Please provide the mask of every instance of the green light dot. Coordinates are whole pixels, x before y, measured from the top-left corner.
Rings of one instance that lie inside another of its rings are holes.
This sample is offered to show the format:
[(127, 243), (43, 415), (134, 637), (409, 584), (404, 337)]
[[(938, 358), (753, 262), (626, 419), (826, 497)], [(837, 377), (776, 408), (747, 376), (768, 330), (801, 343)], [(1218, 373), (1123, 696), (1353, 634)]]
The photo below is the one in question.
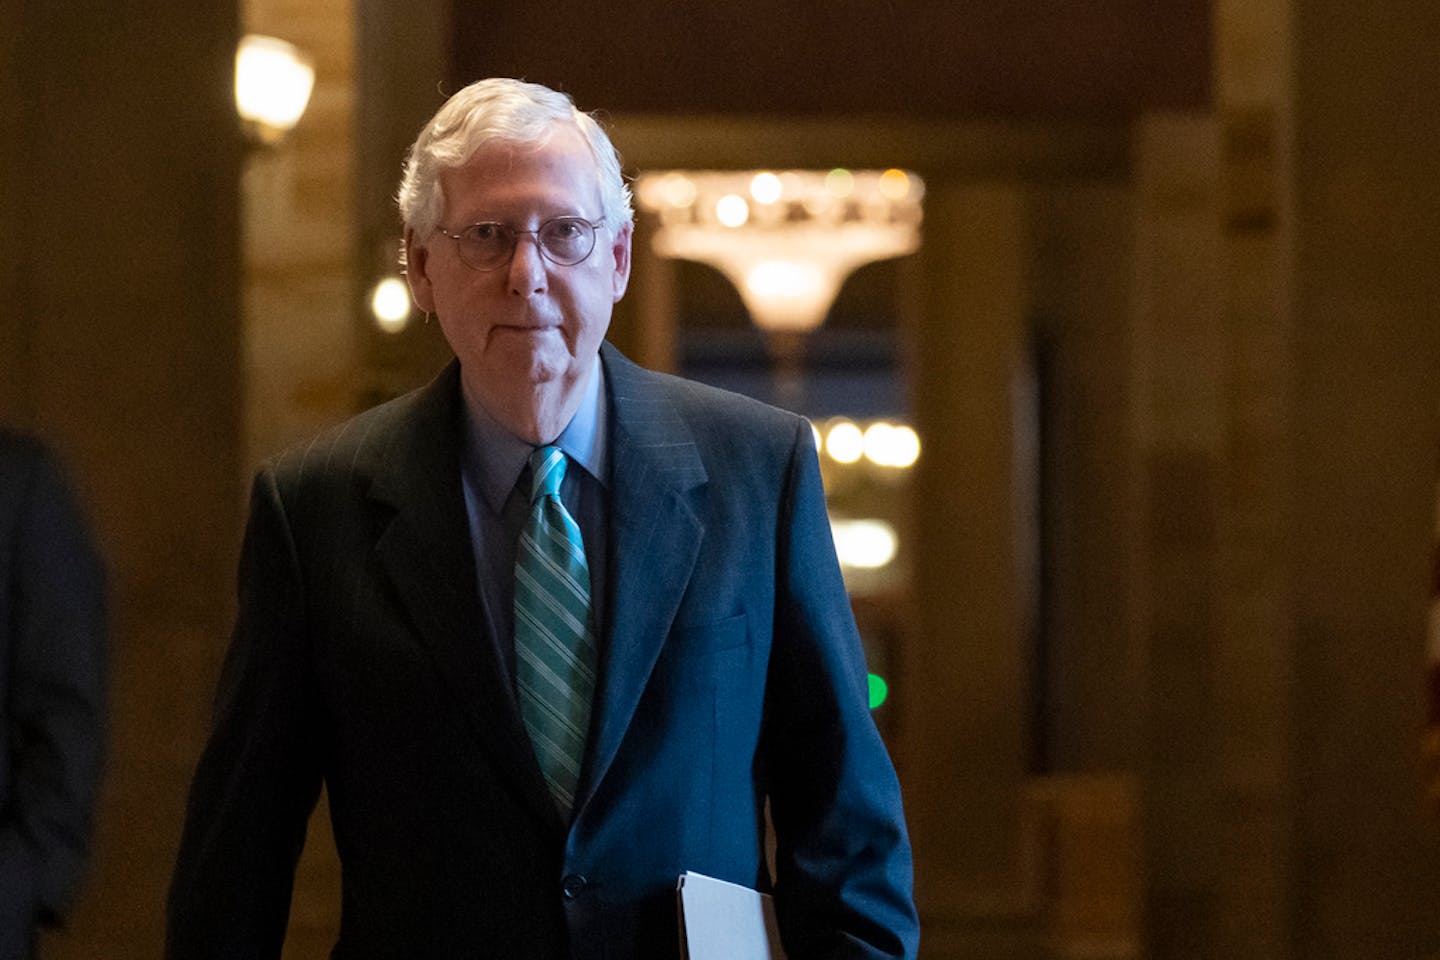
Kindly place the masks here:
[(884, 703), (888, 695), (888, 685), (882, 677), (872, 673), (868, 675), (869, 709), (874, 710)]

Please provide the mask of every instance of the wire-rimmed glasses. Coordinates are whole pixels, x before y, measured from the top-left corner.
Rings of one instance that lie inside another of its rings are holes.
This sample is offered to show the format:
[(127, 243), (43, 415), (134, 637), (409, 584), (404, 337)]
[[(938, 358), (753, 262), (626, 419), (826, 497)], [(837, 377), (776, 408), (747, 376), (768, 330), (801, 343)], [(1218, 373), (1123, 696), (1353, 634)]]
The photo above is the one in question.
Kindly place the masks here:
[(582, 262), (592, 253), (596, 243), (596, 230), (605, 223), (605, 218), (592, 222), (580, 217), (560, 217), (543, 222), (536, 230), (520, 230), (500, 222), (482, 222), (469, 225), (455, 233), (438, 226), (438, 232), (455, 241), (460, 258), (468, 267), (480, 271), (494, 270), (509, 263), (521, 236), (528, 235), (533, 237), (542, 256), (556, 265), (569, 266)]

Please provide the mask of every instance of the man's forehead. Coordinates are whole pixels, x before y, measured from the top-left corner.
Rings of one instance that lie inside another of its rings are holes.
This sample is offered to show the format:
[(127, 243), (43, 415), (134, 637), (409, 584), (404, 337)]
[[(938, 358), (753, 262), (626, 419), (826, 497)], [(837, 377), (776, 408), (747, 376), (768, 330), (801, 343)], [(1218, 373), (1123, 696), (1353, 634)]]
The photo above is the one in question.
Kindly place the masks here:
[(461, 165), (443, 170), (440, 174), (441, 193), (448, 201), (462, 195), (513, 193), (516, 199), (523, 199), (523, 194), (553, 195), (558, 187), (567, 198), (585, 203), (602, 201), (599, 179), (599, 167), (587, 143), (576, 129), (572, 136), (561, 133), (539, 142), (493, 139), (482, 144)]
[(540, 136), (532, 139), (523, 139), (495, 135), (482, 140), (459, 166), (464, 167), (493, 163), (503, 166), (538, 158), (547, 160), (565, 158), (585, 161), (588, 168), (598, 169), (594, 154), (580, 129), (573, 124), (556, 121), (548, 125)]

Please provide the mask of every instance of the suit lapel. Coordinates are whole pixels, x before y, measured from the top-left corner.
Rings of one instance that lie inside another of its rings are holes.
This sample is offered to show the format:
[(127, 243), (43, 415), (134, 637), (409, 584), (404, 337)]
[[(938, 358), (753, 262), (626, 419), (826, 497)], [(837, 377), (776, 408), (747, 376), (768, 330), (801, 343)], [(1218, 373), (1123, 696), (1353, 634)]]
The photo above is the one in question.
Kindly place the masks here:
[(607, 344), (601, 349), (611, 398), (611, 520), (610, 615), (588, 769), (579, 804), (583, 805), (607, 772), (632, 718), (687, 585), (704, 530), (689, 502), (690, 490), (705, 483), (706, 474), (689, 432), (654, 374), (636, 367)]
[(375, 542), (380, 565), (397, 590), (424, 646), (429, 650), (443, 685), (454, 695), (473, 733), (509, 777), (523, 804), (559, 830), (564, 829), (548, 793), (518, 711), (498, 642), (484, 626), (475, 585), (476, 571), (460, 477), (460, 452), (462, 419), (458, 364), (453, 362), (438, 378), (416, 395), (413, 409), (398, 429), (375, 473), (369, 496), (394, 511)]

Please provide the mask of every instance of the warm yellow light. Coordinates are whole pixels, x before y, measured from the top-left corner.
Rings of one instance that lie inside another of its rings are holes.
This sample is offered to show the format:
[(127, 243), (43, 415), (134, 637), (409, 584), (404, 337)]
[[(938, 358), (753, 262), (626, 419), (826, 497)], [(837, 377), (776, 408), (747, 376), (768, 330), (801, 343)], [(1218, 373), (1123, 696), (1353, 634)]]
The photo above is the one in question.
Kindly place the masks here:
[(802, 335), (820, 326), (846, 277), (860, 265), (913, 253), (919, 244), (920, 178), (896, 171), (909, 186), (901, 199), (890, 199), (880, 191), (881, 170), (833, 170), (665, 171), (639, 176), (634, 193), (640, 206), (657, 216), (651, 247), (658, 256), (710, 264), (735, 285), (754, 324), (765, 331)]
[(234, 86), (237, 112), (263, 142), (274, 143), (294, 127), (305, 110), (314, 87), (315, 72), (309, 58), (295, 46), (277, 38), (251, 34), (242, 39), (236, 53)]
[(408, 288), (404, 281), (396, 277), (388, 277), (377, 283), (373, 289), (370, 300), (371, 308), (377, 324), (384, 331), (394, 333), (404, 329), (408, 323), (411, 311), (411, 302)]
[(668, 205), (664, 189), (664, 180), (654, 177), (641, 177), (635, 183), (633, 189), (633, 196), (641, 208), (655, 210)]
[(861, 569), (877, 569), (885, 566), (893, 560), (898, 550), (898, 537), (893, 527), (884, 521), (871, 519), (851, 520), (832, 520), (831, 525), (837, 556), (842, 567)]
[(681, 174), (676, 173), (666, 177), (662, 182), (665, 199), (671, 205), (677, 207), (689, 207), (695, 202), (697, 191), (694, 182), (689, 178)]
[(893, 200), (903, 199), (909, 191), (910, 185), (908, 174), (901, 170), (892, 168), (883, 172), (878, 179), (878, 188), (880, 193), (888, 199)]
[(646, 176), (639, 178), (636, 188), (636, 197), (643, 207), (654, 210), (676, 209), (680, 210), (687, 209), (694, 204), (697, 192), (694, 182), (682, 173), (672, 172), (662, 177)]
[(913, 466), (920, 454), (921, 446), (918, 435), (914, 429), (907, 425), (900, 425), (895, 428), (892, 438), (891, 466), (903, 468)]
[(879, 465), (886, 465), (888, 457), (888, 440), (894, 428), (888, 422), (876, 421), (863, 431), (863, 446), (865, 458)]
[(771, 303), (781, 302), (812, 301), (826, 294), (824, 273), (815, 264), (786, 261), (766, 261), (755, 266), (746, 274), (746, 286), (750, 293)]
[(826, 190), (806, 193), (801, 199), (801, 206), (808, 216), (818, 219), (827, 216), (834, 206), (836, 198)]
[(775, 174), (768, 172), (763, 172), (756, 175), (752, 180), (750, 186), (751, 196), (759, 203), (763, 205), (770, 205), (779, 200), (783, 191), (781, 180)]
[(832, 196), (843, 199), (851, 196), (854, 190), (854, 177), (848, 170), (841, 168), (835, 168), (828, 173), (825, 179), (825, 187)]
[(898, 426), (884, 421), (877, 421), (866, 429), (863, 436), (865, 457), (879, 466), (902, 468), (912, 466), (919, 455), (919, 441), (914, 429), (903, 425)]
[(734, 228), (744, 225), (749, 218), (749, 208), (744, 198), (736, 194), (729, 194), (722, 197), (716, 202), (715, 212), (716, 218), (724, 226)]
[(860, 428), (851, 421), (842, 419), (834, 423), (830, 428), (826, 437), (826, 451), (833, 460), (842, 463), (856, 463), (864, 453), (864, 437)]

